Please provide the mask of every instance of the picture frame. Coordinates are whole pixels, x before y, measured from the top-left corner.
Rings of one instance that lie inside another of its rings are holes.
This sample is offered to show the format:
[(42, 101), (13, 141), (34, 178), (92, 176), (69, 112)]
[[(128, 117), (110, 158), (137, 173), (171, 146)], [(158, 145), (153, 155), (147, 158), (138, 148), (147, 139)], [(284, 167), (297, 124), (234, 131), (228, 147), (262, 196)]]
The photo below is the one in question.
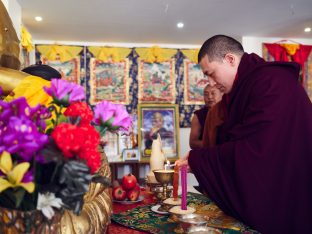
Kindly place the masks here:
[(178, 105), (174, 104), (138, 104), (138, 140), (140, 153), (142, 162), (148, 162), (151, 155), (151, 151), (153, 139), (157, 139), (157, 133), (159, 133), (161, 138), (162, 146), (162, 151), (164, 152), (164, 156), (170, 161), (174, 161), (179, 158), (179, 122), (178, 117), (179, 109)]
[(123, 156), (123, 161), (140, 161), (140, 153), (138, 149), (124, 149), (122, 154)]

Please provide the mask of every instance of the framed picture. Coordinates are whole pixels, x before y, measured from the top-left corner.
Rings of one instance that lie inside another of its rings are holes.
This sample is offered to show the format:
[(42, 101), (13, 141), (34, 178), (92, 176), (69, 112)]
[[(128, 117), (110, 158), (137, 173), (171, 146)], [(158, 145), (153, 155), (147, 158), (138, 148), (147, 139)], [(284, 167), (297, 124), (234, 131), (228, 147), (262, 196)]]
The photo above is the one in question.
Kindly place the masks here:
[(141, 161), (149, 161), (149, 157), (151, 156), (151, 152), (153, 140), (157, 138), (158, 133), (160, 134), (162, 145), (162, 149), (166, 158), (170, 160), (174, 160), (178, 158), (179, 154), (179, 138), (178, 105), (172, 104), (142, 104), (138, 106), (138, 126), (139, 132), (138, 138), (139, 146), (141, 157)]
[(139, 62), (138, 81), (138, 91), (139, 89), (138, 99), (139, 103), (175, 103), (176, 94), (175, 85), (176, 78), (175, 77), (175, 64), (174, 60), (172, 60), (160, 63), (149, 63), (142, 60)]
[(185, 59), (184, 64), (184, 104), (187, 105), (203, 105), (204, 103), (203, 91), (205, 87), (208, 83), (208, 79), (206, 78), (205, 77), (199, 65), (195, 63)]
[(128, 76), (129, 72), (129, 63), (128, 59), (118, 62), (104, 62), (91, 57), (90, 64), (90, 100), (90, 104), (95, 104), (103, 100), (112, 101), (110, 102), (121, 104), (129, 104), (129, 80)]
[(124, 149), (123, 152), (123, 160), (126, 161), (139, 161), (140, 159), (140, 154), (138, 149)]

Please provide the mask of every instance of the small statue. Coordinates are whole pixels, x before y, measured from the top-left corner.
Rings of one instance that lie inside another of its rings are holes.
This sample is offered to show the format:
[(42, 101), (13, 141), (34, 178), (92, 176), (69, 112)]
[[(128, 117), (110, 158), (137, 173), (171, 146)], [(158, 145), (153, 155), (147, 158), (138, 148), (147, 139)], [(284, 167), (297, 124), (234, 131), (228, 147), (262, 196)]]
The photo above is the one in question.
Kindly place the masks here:
[(147, 182), (150, 183), (157, 183), (157, 181), (153, 172), (155, 170), (159, 169), (163, 169), (164, 167), (165, 158), (164, 154), (162, 150), (162, 146), (160, 134), (158, 132), (157, 137), (154, 141), (153, 139), (152, 148), (152, 150), (150, 160), (150, 171), (147, 175)]

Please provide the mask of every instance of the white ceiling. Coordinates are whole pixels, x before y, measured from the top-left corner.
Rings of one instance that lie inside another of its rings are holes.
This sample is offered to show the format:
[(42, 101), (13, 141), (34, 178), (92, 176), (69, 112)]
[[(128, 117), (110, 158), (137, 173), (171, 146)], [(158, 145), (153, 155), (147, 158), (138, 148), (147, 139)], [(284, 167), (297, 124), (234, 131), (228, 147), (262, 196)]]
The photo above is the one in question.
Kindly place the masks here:
[[(100, 42), (154, 43), (177, 44), (200, 44), (209, 37), (218, 34), (226, 34), (239, 39), (243, 36), (270, 37), (295, 38), (303, 38), (312, 39), (312, 32), (306, 33), (302, 30), (306, 27), (312, 27), (312, 0), (40, 0), (17, 0), (22, 8), (23, 22), (36, 40), (69, 41)], [(184, 29), (178, 29), (175, 25), (180, 21), (184, 22)], [(43, 22), (35, 22), (34, 17), (39, 15), (43, 17)]]

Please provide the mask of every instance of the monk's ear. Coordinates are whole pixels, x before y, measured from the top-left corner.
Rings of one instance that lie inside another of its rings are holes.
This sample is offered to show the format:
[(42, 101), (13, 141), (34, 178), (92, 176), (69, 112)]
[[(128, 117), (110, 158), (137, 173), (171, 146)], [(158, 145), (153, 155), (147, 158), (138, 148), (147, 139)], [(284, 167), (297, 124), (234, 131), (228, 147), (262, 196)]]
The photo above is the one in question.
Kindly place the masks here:
[(236, 67), (237, 60), (238, 62), (237, 56), (233, 55), (235, 54), (227, 53), (224, 58), (225, 61), (229, 64), (234, 67), (235, 65)]

